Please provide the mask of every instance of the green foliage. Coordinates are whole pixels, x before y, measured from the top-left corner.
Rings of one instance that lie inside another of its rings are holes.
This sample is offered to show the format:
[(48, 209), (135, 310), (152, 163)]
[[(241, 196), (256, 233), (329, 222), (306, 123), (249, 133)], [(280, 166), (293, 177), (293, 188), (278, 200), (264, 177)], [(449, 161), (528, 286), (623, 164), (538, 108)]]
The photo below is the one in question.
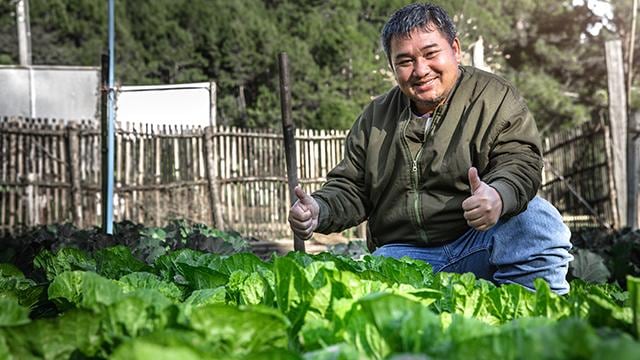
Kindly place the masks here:
[(606, 283), (610, 276), (610, 273), (601, 257), (591, 251), (583, 249), (579, 249), (575, 251), (574, 259), (571, 265), (571, 271), (573, 276), (588, 282), (599, 283)]
[(47, 280), (51, 281), (63, 272), (75, 270), (81, 270), (96, 271), (96, 262), (84, 251), (72, 248), (64, 248), (54, 254), (46, 250), (41, 252), (34, 260), (34, 267), (37, 269), (41, 269), (46, 273)]
[(630, 294), (612, 285), (594, 285), (574, 280), (569, 294), (561, 297), (552, 293), (545, 281), (537, 280), (535, 293), (517, 285), (496, 286), (469, 274), (432, 273), (430, 265), (419, 261), (365, 256), (361, 260), (325, 253), (314, 255), (293, 252), (264, 261), (249, 253), (226, 255), (206, 253), (188, 249), (170, 250), (152, 263), (127, 266), (125, 259), (134, 259), (126, 247), (119, 246), (91, 252), (65, 249), (43, 252), (36, 256), (48, 277), (46, 300), (56, 305), (55, 315), (44, 316), (22, 304), (12, 295), (38, 285), (8, 263), (0, 266), (0, 279), (7, 279), (0, 289), (0, 356), (23, 358), (153, 358), (242, 359), (261, 358), (308, 359), (442, 358), (599, 358), (605, 355), (632, 360), (640, 351), (640, 344), (631, 337), (637, 330), (637, 278), (629, 278)]
[(121, 245), (118, 246), (101, 249), (95, 253), (94, 258), (96, 261), (96, 272), (105, 277), (112, 279), (118, 279), (122, 276), (134, 272), (146, 271), (149, 267), (143, 262), (135, 258), (127, 247)]
[(30, 310), (19, 304), (17, 299), (9, 298), (4, 298), (0, 297), (0, 306), (4, 310), (0, 314), (0, 327), (7, 326), (11, 326), (20, 325), (30, 322), (28, 315)]
[(589, 108), (586, 104), (582, 104), (571, 96), (566, 96), (569, 92), (569, 88), (559, 83), (557, 79), (546, 73), (544, 69), (533, 69), (525, 68), (510, 74), (514, 83), (519, 90), (528, 100), (528, 106), (532, 112), (539, 121), (540, 131), (544, 133), (554, 130), (576, 126), (581, 124), (590, 120)]
[(111, 305), (123, 298), (124, 292), (116, 281), (104, 278), (92, 272), (74, 271), (70, 271), (59, 274), (51, 283), (48, 290), (49, 299), (58, 304), (63, 309), (70, 307), (76, 307), (91, 310), (98, 310), (105, 306)]
[(630, 306), (633, 312), (633, 332), (637, 339), (640, 335), (640, 279), (629, 276), (627, 280), (629, 291)]
[[(99, 335), (100, 323), (94, 314), (83, 310), (70, 310), (55, 318), (42, 319), (19, 326), (0, 329), (0, 344), (4, 343), (7, 358), (28, 359), (45, 358), (49, 359), (60, 358), (69, 358), (73, 353), (98, 354), (104, 337)], [(2, 354), (2, 345), (0, 345), (0, 354)]]
[(577, 249), (574, 253), (575, 260), (570, 265), (570, 275), (586, 281), (601, 282), (605, 277), (608, 282), (615, 283), (625, 288), (628, 274), (636, 277), (640, 276), (640, 231), (626, 228), (618, 231), (586, 230), (573, 232), (571, 242)]
[[(365, 104), (395, 84), (378, 41), (380, 29), (391, 13), (407, 3), (403, 1), (284, 1), (120, 0), (116, 2), (116, 74), (122, 84), (156, 84), (214, 80), (218, 85), (218, 105), (219, 121), (224, 124), (254, 127), (280, 127), (280, 113), (277, 54), (286, 50), (290, 59), (294, 117), (297, 126), (307, 128), (349, 128)], [(625, 55), (628, 51), (631, 6), (628, 1), (611, 0), (614, 16), (597, 36), (588, 30), (604, 21), (584, 5), (574, 5), (572, 0), (512, 1), (484, 0), (480, 1), (454, 0), (440, 3), (454, 18), (465, 54), (464, 61), (469, 64), (473, 43), (482, 35), (485, 46), (485, 59), (495, 72), (506, 77), (519, 87), (544, 132), (596, 119), (606, 110), (607, 79), (604, 58), (604, 41), (614, 36), (623, 37)], [(30, 8), (34, 64), (61, 65), (99, 65), (100, 54), (106, 50), (107, 3), (95, 0), (31, 0)], [(0, 3), (0, 63), (16, 63), (18, 58), (14, 2)], [(636, 109), (637, 78), (629, 102)], [(635, 57), (640, 59), (640, 46), (636, 45)]]
[[(147, 227), (127, 221), (115, 223), (113, 236), (103, 234), (100, 228), (76, 229), (72, 224), (56, 224), (37, 227), (25, 233), (7, 237), (2, 239), (3, 246), (0, 250), (0, 261), (13, 263), (21, 271), (37, 280), (50, 280), (62, 272), (73, 270), (91, 270), (114, 280), (131, 271), (148, 271), (147, 265), (153, 263), (171, 250), (184, 249), (195, 249), (220, 254), (231, 254), (249, 250), (249, 243), (237, 232), (228, 232), (210, 228), (203, 224), (191, 224), (183, 220), (175, 220), (163, 227)], [(94, 254), (92, 258), (88, 258), (88, 253)]]

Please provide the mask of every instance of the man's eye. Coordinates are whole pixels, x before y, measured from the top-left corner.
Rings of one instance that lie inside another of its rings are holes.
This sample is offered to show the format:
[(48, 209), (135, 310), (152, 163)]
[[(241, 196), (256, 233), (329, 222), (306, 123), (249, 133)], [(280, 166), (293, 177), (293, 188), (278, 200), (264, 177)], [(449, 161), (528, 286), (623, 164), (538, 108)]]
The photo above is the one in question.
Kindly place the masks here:
[(431, 59), (437, 56), (438, 52), (436, 51), (432, 51), (434, 52), (429, 52), (424, 56), (428, 59)]
[(396, 66), (405, 67), (406, 67), (412, 64), (412, 61), (410, 60), (403, 60), (396, 63)]

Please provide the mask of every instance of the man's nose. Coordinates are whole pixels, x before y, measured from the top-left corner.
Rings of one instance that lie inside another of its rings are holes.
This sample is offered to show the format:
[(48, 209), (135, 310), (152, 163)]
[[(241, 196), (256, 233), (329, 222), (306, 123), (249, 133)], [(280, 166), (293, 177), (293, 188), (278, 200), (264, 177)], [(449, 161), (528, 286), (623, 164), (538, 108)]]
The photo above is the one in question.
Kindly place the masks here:
[(417, 78), (421, 78), (428, 74), (430, 72), (430, 68), (427, 60), (422, 58), (418, 58), (415, 62), (414, 67), (414, 76)]

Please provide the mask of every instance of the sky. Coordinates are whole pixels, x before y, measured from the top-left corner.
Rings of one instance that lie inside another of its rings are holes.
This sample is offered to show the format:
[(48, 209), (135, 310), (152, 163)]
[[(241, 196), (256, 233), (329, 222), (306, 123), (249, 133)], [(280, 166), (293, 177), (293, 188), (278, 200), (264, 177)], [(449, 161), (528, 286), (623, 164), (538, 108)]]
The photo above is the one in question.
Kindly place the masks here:
[[(613, 10), (611, 4), (605, 1), (599, 0), (586, 0), (587, 6), (593, 13), (602, 18), (602, 22), (591, 26), (588, 30), (592, 35), (597, 35), (604, 26), (610, 26), (610, 21), (613, 17)], [(580, 6), (585, 4), (585, 0), (573, 0), (573, 6)]]

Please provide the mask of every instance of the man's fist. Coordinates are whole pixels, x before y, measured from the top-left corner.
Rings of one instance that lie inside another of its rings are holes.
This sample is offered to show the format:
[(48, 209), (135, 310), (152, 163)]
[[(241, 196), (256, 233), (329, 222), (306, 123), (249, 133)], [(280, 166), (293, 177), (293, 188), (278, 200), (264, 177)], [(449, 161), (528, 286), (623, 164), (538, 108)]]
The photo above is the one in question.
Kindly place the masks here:
[(468, 225), (480, 231), (486, 231), (496, 224), (501, 214), (503, 205), (500, 195), (495, 189), (479, 179), (478, 171), (475, 167), (471, 167), (468, 172), (469, 182), (471, 190), (471, 196), (463, 201), (462, 206), (464, 213), (464, 217), (467, 221)]
[(304, 192), (298, 184), (294, 190), (298, 199), (290, 209), (288, 219), (291, 228), (295, 235), (304, 240), (311, 238), (313, 231), (318, 227), (319, 210), (319, 206), (315, 199)]

